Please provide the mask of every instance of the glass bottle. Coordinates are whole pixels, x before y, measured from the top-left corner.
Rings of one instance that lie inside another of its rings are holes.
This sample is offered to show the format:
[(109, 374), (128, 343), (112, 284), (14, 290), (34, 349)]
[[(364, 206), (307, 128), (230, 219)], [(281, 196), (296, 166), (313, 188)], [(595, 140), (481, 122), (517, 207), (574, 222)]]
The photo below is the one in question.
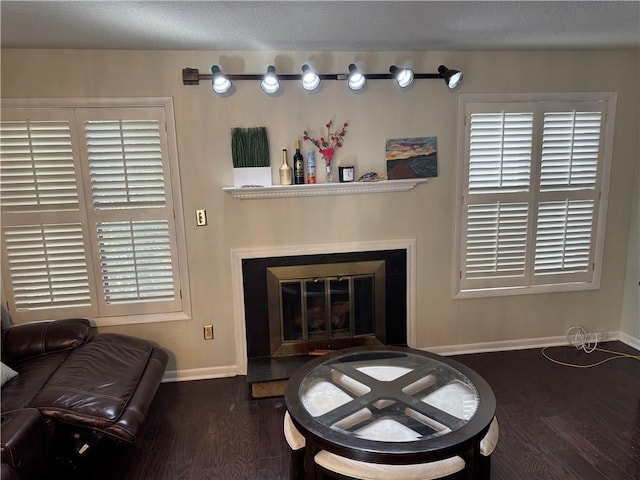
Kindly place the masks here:
[(312, 184), (316, 184), (316, 177), (315, 156), (315, 152), (312, 150), (307, 152), (307, 183)]
[(295, 144), (295, 152), (293, 156), (293, 164), (294, 162), (293, 171), (293, 178), (296, 185), (305, 183), (304, 168), (304, 164), (303, 157), (300, 151), (300, 141), (296, 139)]
[(281, 185), (292, 185), (292, 168), (288, 165), (287, 160), (287, 150), (283, 148), (283, 159), (282, 164), (279, 170), (280, 177), (280, 181)]

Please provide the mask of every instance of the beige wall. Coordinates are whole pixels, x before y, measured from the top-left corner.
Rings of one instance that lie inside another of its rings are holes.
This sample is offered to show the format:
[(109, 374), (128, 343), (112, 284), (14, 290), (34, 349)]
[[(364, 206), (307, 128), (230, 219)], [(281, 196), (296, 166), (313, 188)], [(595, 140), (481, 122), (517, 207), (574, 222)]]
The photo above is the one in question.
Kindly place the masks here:
[[(592, 331), (620, 331), (633, 188), (638, 159), (638, 51), (546, 52), (409, 52), (389, 53), (80, 51), (2, 50), (2, 97), (88, 97), (167, 96), (174, 97), (185, 215), (193, 314), (191, 321), (113, 327), (108, 329), (150, 338), (174, 353), (169, 370), (223, 367), (235, 364), (230, 254), (232, 248), (336, 242), (415, 238), (417, 245), (417, 347), (427, 347), (561, 336), (568, 325), (582, 324)], [(212, 94), (209, 85), (182, 86), (181, 68), (194, 67), (205, 73), (214, 62), (230, 73), (260, 73), (272, 62), (281, 73), (294, 73), (307, 61), (326, 73), (342, 72), (354, 60), (367, 72), (386, 72), (390, 64), (412, 64), (417, 72), (434, 72), (440, 63), (465, 71), (465, 83), (458, 93), (513, 93), (613, 91), (618, 93), (617, 113), (602, 284), (596, 291), (459, 300), (452, 300), (451, 290), (457, 133), (457, 93), (449, 93), (441, 80), (420, 80), (408, 91), (401, 91), (390, 81), (370, 81), (367, 92), (352, 95), (343, 82), (325, 82), (321, 93), (307, 94), (294, 82), (285, 82), (283, 94), (274, 98), (261, 94), (257, 82), (236, 82), (236, 94), (225, 99)], [(384, 142), (387, 137), (438, 136), (439, 176), (407, 193), (238, 201), (220, 189), (232, 184), (229, 131), (232, 126), (268, 126), (275, 182), (282, 147), (291, 149), (304, 128), (317, 131), (330, 119), (351, 124), (344, 148), (338, 152), (337, 163), (356, 164), (357, 172), (384, 171)], [(207, 208), (209, 226), (196, 228), (194, 209)], [(202, 340), (202, 324), (214, 323), (215, 341)]]
[(637, 165), (636, 172), (636, 179), (632, 204), (632, 214), (630, 226), (627, 265), (621, 325), (620, 331), (632, 338), (631, 343), (640, 347), (640, 230), (640, 165)]

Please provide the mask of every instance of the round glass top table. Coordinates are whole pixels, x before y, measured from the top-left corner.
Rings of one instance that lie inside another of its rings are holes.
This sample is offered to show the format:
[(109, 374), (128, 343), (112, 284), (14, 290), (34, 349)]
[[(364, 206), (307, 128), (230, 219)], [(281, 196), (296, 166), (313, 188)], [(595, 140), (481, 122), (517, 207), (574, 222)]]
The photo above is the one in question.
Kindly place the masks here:
[[(313, 465), (314, 454), (323, 449), (342, 456), (367, 462), (393, 464), (408, 464), (429, 462), (458, 455), (465, 459), (467, 478), (476, 478), (475, 469), (479, 462), (479, 445), (495, 415), (496, 402), (492, 389), (483, 378), (471, 369), (451, 359), (427, 352), (406, 347), (379, 346), (375, 347), (358, 347), (336, 351), (312, 360), (296, 371), (289, 380), (285, 393), (285, 402), (294, 424), (306, 439), (306, 465)], [(307, 478), (315, 478), (315, 468), (306, 468)]]

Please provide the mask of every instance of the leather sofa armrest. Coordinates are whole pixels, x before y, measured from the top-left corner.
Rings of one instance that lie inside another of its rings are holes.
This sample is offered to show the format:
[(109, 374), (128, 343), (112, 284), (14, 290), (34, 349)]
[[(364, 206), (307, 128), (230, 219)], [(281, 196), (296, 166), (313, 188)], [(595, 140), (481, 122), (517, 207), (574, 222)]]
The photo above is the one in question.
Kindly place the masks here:
[(73, 349), (89, 341), (93, 334), (90, 322), (86, 319), (67, 319), (55, 321), (16, 325), (3, 330), (2, 341), (2, 359), (8, 363), (20, 361), (31, 357), (62, 350)]
[(20, 480), (15, 472), (11, 467), (9, 464), (3, 463), (1, 464), (0, 473), (0, 478), (3, 480)]
[(2, 414), (0, 451), (2, 463), (2, 480), (16, 478), (22, 480), (39, 480), (44, 478), (48, 451), (48, 438), (44, 419), (36, 409), (28, 408)]

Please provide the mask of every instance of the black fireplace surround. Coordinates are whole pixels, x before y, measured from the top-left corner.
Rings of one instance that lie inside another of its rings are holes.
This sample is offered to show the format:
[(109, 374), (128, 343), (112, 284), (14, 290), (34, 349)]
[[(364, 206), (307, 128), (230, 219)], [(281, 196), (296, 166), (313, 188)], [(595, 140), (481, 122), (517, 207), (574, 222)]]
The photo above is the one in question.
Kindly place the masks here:
[(407, 285), (407, 274), (406, 263), (407, 253), (405, 249), (373, 251), (260, 258), (243, 259), (242, 264), (247, 353), (249, 364), (252, 360), (270, 357), (269, 316), (267, 294), (267, 268), (272, 267), (384, 260), (385, 264), (385, 291), (386, 313), (385, 329), (386, 345), (407, 345), (407, 307), (406, 303)]

